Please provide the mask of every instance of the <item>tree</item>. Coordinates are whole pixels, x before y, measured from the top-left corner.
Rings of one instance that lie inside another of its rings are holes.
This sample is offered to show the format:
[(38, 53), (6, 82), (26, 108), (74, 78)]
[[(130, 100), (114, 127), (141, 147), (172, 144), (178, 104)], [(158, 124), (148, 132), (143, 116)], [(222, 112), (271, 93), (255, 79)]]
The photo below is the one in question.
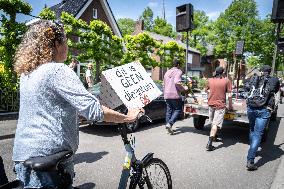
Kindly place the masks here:
[(172, 63), (175, 58), (178, 58), (181, 62), (183, 65), (185, 62), (185, 51), (182, 47), (178, 45), (176, 41), (170, 41), (164, 44), (161, 44), (159, 49), (158, 50), (157, 54), (159, 55), (161, 60), (162, 60), (159, 65), (159, 67), (163, 67), (164, 68), (173, 66), (172, 65)]
[(92, 20), (89, 25), (81, 19), (77, 19), (71, 15), (67, 13), (63, 12), (61, 18), (64, 24), (66, 25), (65, 30), (68, 36), (72, 35), (80, 37), (80, 41), (76, 42), (71, 40), (70, 39), (68, 44), (70, 48), (76, 49), (79, 54), (77, 58), (82, 61), (86, 61), (91, 60), (96, 63), (96, 82), (98, 82), (101, 70), (104, 70), (111, 67), (111, 66), (115, 66), (120, 65), (120, 61), (122, 57), (122, 40), (113, 34), (110, 28), (107, 24), (102, 21), (98, 20)]
[(55, 20), (56, 19), (56, 15), (54, 11), (53, 11), (49, 8), (45, 8), (40, 12), (39, 16), (40, 18), (48, 20)]
[(135, 27), (135, 21), (133, 19), (127, 18), (119, 18), (117, 22), (119, 27), (121, 31), (123, 36), (127, 35), (131, 35), (134, 31)]
[[(197, 49), (201, 52), (201, 55), (206, 55), (207, 51), (207, 46), (211, 44), (212, 42), (212, 36), (214, 36), (214, 34), (212, 28), (213, 23), (209, 21), (209, 17), (206, 15), (204, 11), (197, 10), (195, 11), (194, 12), (194, 28), (192, 31), (190, 36), (189, 37), (189, 46), (190, 46)], [(186, 42), (186, 32), (183, 32), (183, 42), (187, 43)]]
[(173, 28), (171, 24), (167, 23), (167, 21), (161, 18), (157, 17), (156, 17), (154, 21), (153, 28), (153, 30), (152, 31), (158, 34), (159, 34), (170, 37), (175, 37), (175, 33), (173, 32)]
[(214, 24), (215, 36), (214, 44), (215, 46), (215, 56), (219, 57), (226, 58), (234, 64), (228, 64), (233, 66), (233, 77), (236, 77), (236, 71), (238, 67), (237, 58), (232, 61), (237, 41), (244, 40), (245, 42), (244, 50), (244, 54), (248, 54), (254, 56), (259, 54), (259, 35), (261, 35), (261, 23), (258, 17), (258, 13), (256, 3), (254, 0), (234, 0), (226, 10), (223, 14), (222, 12)]
[(4, 68), (6, 73), (10, 79), (14, 80), (15, 84), (16, 83), (15, 79), (16, 79), (15, 75), (13, 72), (13, 60), (17, 47), (19, 44), (22, 36), (26, 30), (26, 27), (24, 23), (20, 23), (16, 22), (16, 17), (18, 13), (26, 14), (27, 15), (31, 13), (32, 7), (27, 3), (20, 0), (0, 0), (0, 8), (3, 12), (1, 15), (1, 22), (2, 24), (0, 28), (0, 32), (2, 37), (0, 39), (0, 43), (1, 51), (0, 55), (1, 60), (4, 64)]
[(139, 19), (144, 21), (144, 29), (147, 31), (151, 31), (153, 27), (153, 12), (151, 8), (150, 7), (146, 7), (143, 12), (141, 16), (140, 15)]
[[(98, 20), (92, 20), (89, 24), (84, 21), (80, 19), (76, 19), (75, 17), (68, 13), (62, 11), (61, 18), (62, 23), (63, 21), (65, 31), (68, 37), (68, 47), (72, 50), (74, 55), (76, 51), (78, 60), (83, 61), (92, 61), (96, 64), (95, 68), (96, 74), (96, 82), (100, 81), (99, 80), (99, 76), (101, 71), (111, 67), (116, 66), (121, 64), (120, 60), (121, 60), (123, 52), (122, 44), (122, 40), (113, 34), (110, 28), (107, 24), (102, 21)], [(43, 9), (43, 11), (39, 14), (46, 19), (53, 19), (55, 14), (51, 10), (47, 9)], [(76, 38), (80, 38), (80, 40), (75, 40)]]
[(125, 41), (127, 51), (125, 53), (122, 60), (123, 63), (127, 63), (135, 61), (140, 61), (140, 62), (145, 68), (149, 68), (158, 66), (158, 61), (153, 58), (152, 55), (156, 49), (157, 48), (159, 48), (159, 43), (158, 43), (151, 37), (145, 32), (144, 32), (134, 36), (128, 35), (127, 34), (124, 38), (124, 43)]
[[(184, 55), (185, 57), (184, 49), (178, 45), (175, 41), (171, 41), (165, 44), (163, 44), (160, 42), (155, 40), (146, 33), (148, 32), (144, 32), (135, 36), (131, 36), (129, 35), (125, 36), (124, 41), (126, 45), (127, 50), (122, 60), (122, 62), (127, 63), (134, 61), (140, 61), (142, 65), (146, 68), (163, 67), (170, 67), (172, 62), (174, 58), (178, 57), (183, 63), (184, 59)], [(159, 56), (161, 61), (159, 61), (154, 57)]]
[(220, 14), (220, 15), (214, 24), (216, 37), (215, 40), (215, 52), (217, 56), (229, 58), (231, 59), (232, 53), (235, 49), (236, 45), (236, 42), (240, 40), (244, 40), (246, 45), (244, 51), (247, 52), (254, 52), (254, 40), (257, 40), (258, 36), (256, 34), (258, 23), (258, 19), (257, 17), (258, 13), (256, 4), (254, 0), (234, 0), (230, 5), (225, 11), (225, 12)]

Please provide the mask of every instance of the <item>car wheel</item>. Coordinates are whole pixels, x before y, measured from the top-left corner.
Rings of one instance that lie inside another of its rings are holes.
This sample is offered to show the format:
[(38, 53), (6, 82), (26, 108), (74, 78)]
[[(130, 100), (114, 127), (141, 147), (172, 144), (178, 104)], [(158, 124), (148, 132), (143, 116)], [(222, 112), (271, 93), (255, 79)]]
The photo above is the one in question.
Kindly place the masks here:
[(137, 119), (136, 121), (132, 123), (128, 123), (127, 126), (128, 133), (129, 132), (131, 133), (137, 131), (139, 127), (139, 120)]
[(194, 117), (193, 119), (194, 127), (199, 130), (202, 130), (204, 128), (205, 122), (207, 118), (208, 117), (202, 116), (197, 116), (199, 117)]

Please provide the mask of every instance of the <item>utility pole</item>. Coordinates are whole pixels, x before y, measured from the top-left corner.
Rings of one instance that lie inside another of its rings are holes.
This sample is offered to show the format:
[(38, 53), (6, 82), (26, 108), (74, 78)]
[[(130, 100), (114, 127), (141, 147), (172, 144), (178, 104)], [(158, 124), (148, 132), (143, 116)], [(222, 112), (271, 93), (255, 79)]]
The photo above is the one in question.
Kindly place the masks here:
[(163, 19), (166, 20), (165, 15), (165, 5), (164, 0), (163, 1), (163, 8), (162, 12), (163, 16)]
[(186, 61), (185, 59), (185, 66), (186, 64), (185, 69), (185, 74), (186, 80), (187, 82), (188, 72), (188, 35), (189, 31), (187, 29), (186, 34), (187, 34), (186, 37), (186, 59), (185, 57)]

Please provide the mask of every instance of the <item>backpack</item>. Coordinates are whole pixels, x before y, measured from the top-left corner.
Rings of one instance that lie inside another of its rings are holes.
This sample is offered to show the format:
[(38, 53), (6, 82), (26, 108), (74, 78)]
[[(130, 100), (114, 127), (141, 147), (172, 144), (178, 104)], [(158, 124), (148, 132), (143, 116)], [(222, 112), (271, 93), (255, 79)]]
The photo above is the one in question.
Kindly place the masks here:
[(270, 98), (272, 93), (271, 88), (269, 83), (270, 77), (271, 76), (253, 76), (250, 81), (250, 90), (247, 97), (247, 104), (251, 107), (252, 107), (256, 108), (266, 106)]

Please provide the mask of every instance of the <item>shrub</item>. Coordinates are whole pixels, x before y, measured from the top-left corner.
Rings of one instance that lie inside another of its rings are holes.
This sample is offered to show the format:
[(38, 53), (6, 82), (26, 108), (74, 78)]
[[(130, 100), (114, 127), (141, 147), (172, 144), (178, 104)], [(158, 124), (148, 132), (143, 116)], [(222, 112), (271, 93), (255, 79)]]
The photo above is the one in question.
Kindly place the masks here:
[(202, 90), (203, 89), (205, 88), (207, 83), (207, 79), (203, 78), (199, 78), (198, 80), (197, 78), (197, 84), (198, 88)]

